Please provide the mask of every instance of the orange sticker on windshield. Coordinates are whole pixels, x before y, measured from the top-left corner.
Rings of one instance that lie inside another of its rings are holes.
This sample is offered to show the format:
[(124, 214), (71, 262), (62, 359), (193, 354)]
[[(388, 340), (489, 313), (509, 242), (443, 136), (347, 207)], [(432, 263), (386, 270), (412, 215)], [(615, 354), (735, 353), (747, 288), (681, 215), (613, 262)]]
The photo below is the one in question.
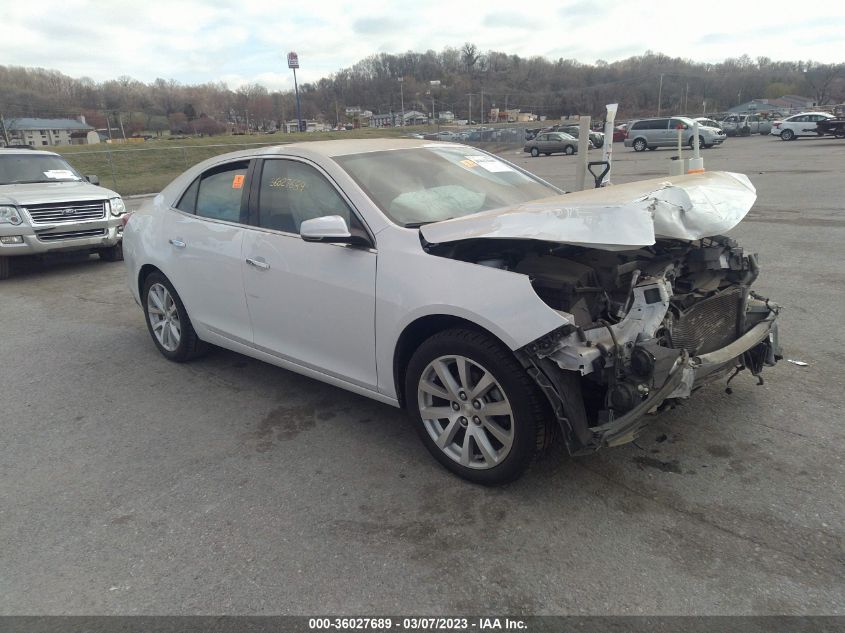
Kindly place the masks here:
[(460, 164), (468, 168), (474, 168), (478, 166), (478, 165), (475, 161), (468, 159), (467, 159), (459, 161), (461, 163)]
[(232, 188), (235, 189), (239, 189), (243, 187), (245, 176), (243, 175), (237, 175), (233, 177)]

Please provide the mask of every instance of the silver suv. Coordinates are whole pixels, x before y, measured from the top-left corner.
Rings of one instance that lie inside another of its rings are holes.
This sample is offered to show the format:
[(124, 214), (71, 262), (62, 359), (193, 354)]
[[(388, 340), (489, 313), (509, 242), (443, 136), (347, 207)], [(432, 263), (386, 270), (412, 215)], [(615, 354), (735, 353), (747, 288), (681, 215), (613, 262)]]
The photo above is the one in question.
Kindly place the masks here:
[(81, 251), (97, 252), (102, 259), (109, 261), (122, 260), (121, 242), (126, 209), (123, 201), (117, 193), (99, 186), (96, 176), (82, 176), (57, 153), (24, 149), (0, 149), (0, 280), (10, 275), (10, 257), (42, 254), (55, 251)]
[[(635, 151), (653, 150), (659, 147), (677, 147), (677, 132), (679, 127), (682, 131), (682, 143), (693, 147), (693, 120), (686, 117), (670, 117), (668, 118), (660, 118), (642, 119), (634, 122), (628, 129), (626, 138), (624, 142), (625, 147), (633, 147)], [(726, 138), (724, 132), (718, 128), (699, 126), (699, 143), (702, 149), (723, 143)]]

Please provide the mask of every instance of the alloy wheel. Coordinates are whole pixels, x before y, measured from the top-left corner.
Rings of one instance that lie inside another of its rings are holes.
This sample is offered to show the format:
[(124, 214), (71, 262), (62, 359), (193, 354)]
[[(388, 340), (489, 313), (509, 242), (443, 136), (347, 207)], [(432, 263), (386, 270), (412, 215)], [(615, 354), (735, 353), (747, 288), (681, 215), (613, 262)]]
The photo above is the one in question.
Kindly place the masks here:
[(147, 311), (152, 331), (160, 345), (169, 352), (174, 352), (179, 346), (181, 339), (181, 325), (176, 304), (172, 296), (166, 287), (159, 283), (155, 283), (149, 289), (147, 296)]
[(436, 358), (422, 372), (418, 385), (418, 405), (424, 428), (439, 449), (451, 459), (465, 467), (482, 470), (494, 467), (501, 463), (511, 451), (514, 439), (514, 418), (513, 409), (501, 385), (492, 373), (476, 362), (464, 356), (450, 355)]

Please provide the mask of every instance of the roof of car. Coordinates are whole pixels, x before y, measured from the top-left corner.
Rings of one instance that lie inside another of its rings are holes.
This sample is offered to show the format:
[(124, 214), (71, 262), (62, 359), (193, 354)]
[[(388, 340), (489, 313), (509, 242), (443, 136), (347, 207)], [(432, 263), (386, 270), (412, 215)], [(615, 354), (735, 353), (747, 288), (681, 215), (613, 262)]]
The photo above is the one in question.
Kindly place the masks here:
[(303, 151), (318, 154), (329, 157), (333, 157), (370, 152), (417, 148), (429, 146), (444, 146), (453, 145), (455, 143), (420, 139), (340, 139), (334, 140), (303, 142), (268, 147), (259, 153), (266, 154), (273, 154)]

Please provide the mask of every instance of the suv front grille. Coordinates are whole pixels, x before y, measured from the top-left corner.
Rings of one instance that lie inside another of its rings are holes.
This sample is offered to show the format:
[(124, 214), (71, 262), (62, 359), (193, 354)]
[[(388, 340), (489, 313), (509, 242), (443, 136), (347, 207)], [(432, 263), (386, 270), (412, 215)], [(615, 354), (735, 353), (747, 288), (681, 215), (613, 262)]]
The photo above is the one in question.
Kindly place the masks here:
[(27, 206), (26, 210), (34, 224), (44, 224), (67, 223), (100, 219), (104, 219), (106, 211), (104, 199), (97, 201), (61, 202)]
[(70, 239), (84, 238), (105, 235), (105, 229), (101, 228), (99, 229), (95, 229), (75, 231), (46, 233), (39, 234), (38, 237), (39, 241), (48, 242)]

